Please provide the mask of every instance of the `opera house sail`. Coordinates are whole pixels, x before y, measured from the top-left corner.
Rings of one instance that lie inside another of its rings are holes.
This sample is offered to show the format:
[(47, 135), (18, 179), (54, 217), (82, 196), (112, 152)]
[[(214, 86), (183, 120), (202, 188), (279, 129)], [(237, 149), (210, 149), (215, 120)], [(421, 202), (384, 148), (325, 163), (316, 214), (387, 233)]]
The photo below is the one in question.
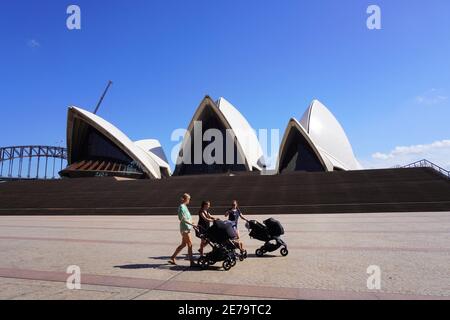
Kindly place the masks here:
[[(183, 131), (173, 175), (230, 174), (236, 172), (262, 172), (265, 168), (263, 152), (254, 129), (240, 112), (229, 102), (223, 98), (214, 101), (207, 95), (201, 102), (194, 114), (185, 132)], [(67, 126), (67, 158), (68, 166), (59, 173), (63, 177), (117, 176), (138, 179), (157, 179), (169, 177), (171, 173), (168, 161), (158, 140), (148, 139), (133, 142), (123, 132), (107, 121), (95, 114), (76, 107), (69, 107)], [(317, 171), (328, 172), (339, 170), (357, 170), (362, 168), (356, 159), (349, 141), (342, 127), (334, 116), (321, 102), (314, 100), (299, 121), (294, 118), (290, 119), (282, 140), (279, 151), (276, 172), (280, 173), (298, 171), (313, 172)]]
[(261, 171), (264, 166), (263, 153), (255, 132), (245, 118), (233, 105), (223, 98), (221, 98), (215, 102), (207, 95), (202, 101), (196, 111), (189, 125), (185, 136), (181, 144), (175, 169), (173, 175), (186, 175), (199, 174), (222, 173), (244, 171)]
[(279, 173), (295, 171), (303, 171), (314, 172), (318, 171), (327, 172), (338, 170), (358, 170), (362, 168), (355, 157), (350, 143), (342, 127), (332, 113), (318, 100), (314, 100), (304, 114), (299, 122), (295, 117), (290, 119), (280, 146), (277, 169)]
[(170, 168), (160, 144), (157, 140), (143, 140), (135, 142), (131, 141), (126, 135), (113, 125), (95, 114), (76, 107), (68, 107), (67, 140), (68, 166), (59, 173), (64, 177), (79, 177), (108, 176), (125, 177), (137, 179), (144, 178), (158, 179), (170, 176)]

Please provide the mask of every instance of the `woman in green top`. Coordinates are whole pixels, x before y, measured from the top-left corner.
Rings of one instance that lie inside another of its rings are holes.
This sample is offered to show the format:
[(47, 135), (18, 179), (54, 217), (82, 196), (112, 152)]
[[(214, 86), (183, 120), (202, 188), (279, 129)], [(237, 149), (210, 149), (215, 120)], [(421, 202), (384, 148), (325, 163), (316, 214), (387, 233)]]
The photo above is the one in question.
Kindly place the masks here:
[(191, 266), (195, 266), (195, 263), (193, 259), (191, 231), (193, 227), (191, 215), (187, 207), (190, 201), (190, 195), (186, 193), (182, 196), (180, 205), (178, 208), (178, 217), (180, 221), (180, 230), (182, 241), (173, 254), (168, 262), (171, 264), (176, 265), (175, 258), (187, 245), (188, 249), (188, 256), (191, 263)]

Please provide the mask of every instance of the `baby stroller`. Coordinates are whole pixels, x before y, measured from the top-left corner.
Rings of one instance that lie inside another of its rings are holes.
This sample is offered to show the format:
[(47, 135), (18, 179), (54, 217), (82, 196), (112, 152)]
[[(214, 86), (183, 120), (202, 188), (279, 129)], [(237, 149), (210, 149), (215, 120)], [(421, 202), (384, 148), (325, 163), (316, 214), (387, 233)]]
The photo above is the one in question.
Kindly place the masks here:
[(249, 236), (252, 238), (265, 242), (263, 246), (257, 249), (255, 253), (259, 257), (263, 256), (267, 252), (272, 252), (277, 250), (281, 247), (280, 252), (282, 256), (287, 256), (288, 254), (287, 244), (279, 237), (284, 234), (284, 229), (280, 222), (272, 218), (263, 221), (263, 224), (257, 221), (253, 220), (247, 223), (247, 227), (250, 231)]
[(226, 221), (217, 220), (213, 224), (207, 231), (200, 227), (198, 227), (196, 235), (200, 238), (207, 241), (208, 244), (212, 246), (212, 251), (199, 258), (198, 263), (201, 268), (205, 269), (209, 266), (223, 260), (222, 267), (227, 271), (236, 265), (237, 257), (241, 262), (246, 258), (247, 254), (245, 251), (237, 255), (235, 251), (237, 247), (233, 240), (236, 236), (231, 224)]

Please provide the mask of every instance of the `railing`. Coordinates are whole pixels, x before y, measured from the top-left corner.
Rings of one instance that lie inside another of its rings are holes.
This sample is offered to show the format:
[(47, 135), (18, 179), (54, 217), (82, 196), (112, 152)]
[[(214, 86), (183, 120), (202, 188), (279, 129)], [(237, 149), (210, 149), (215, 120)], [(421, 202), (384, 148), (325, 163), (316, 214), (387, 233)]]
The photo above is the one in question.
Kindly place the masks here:
[(450, 171), (447, 170), (425, 159), (418, 161), (402, 167), (400, 168), (414, 168), (419, 167), (423, 168), (423, 167), (427, 168), (431, 168), (445, 177), (449, 179), (450, 179)]

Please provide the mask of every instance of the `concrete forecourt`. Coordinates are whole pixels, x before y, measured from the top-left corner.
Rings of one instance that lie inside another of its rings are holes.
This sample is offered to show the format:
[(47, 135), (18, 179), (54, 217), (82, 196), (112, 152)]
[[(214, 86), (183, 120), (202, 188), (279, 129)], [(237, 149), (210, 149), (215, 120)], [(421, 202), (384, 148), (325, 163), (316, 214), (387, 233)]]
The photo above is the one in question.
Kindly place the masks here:
[[(189, 261), (179, 258), (177, 266), (168, 265), (167, 260), (179, 242), (177, 216), (0, 216), (0, 299), (298, 299), (450, 299), (450, 212), (417, 212), (408, 213), (321, 214), (317, 215), (275, 215), (283, 224), (287, 233), (282, 237), (288, 243), (289, 255), (283, 258), (278, 251), (259, 258), (253, 254), (262, 243), (249, 237), (243, 223), (239, 224), (241, 235), (250, 257), (226, 272), (218, 264), (206, 270), (188, 268)], [(70, 266), (80, 269), (81, 289), (69, 289), (66, 282), (72, 273)], [(368, 287), (374, 268), (379, 268), (380, 289)], [(200, 240), (194, 237), (194, 253), (198, 248)], [(260, 221), (268, 216), (248, 216)]]

